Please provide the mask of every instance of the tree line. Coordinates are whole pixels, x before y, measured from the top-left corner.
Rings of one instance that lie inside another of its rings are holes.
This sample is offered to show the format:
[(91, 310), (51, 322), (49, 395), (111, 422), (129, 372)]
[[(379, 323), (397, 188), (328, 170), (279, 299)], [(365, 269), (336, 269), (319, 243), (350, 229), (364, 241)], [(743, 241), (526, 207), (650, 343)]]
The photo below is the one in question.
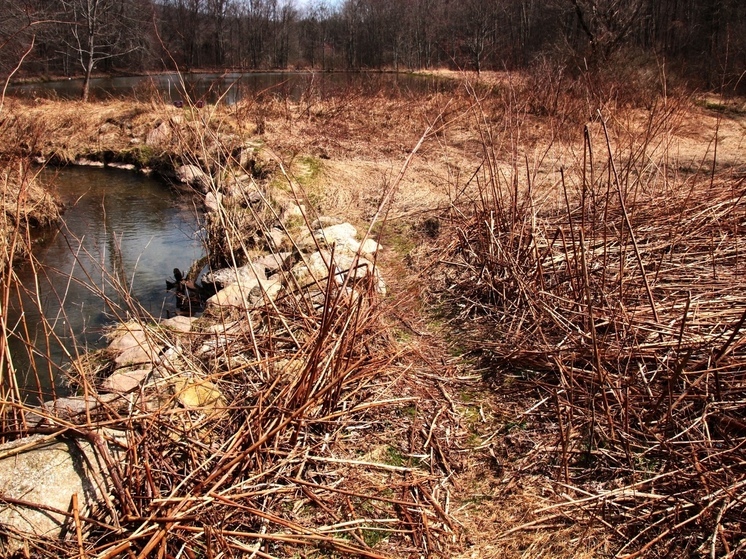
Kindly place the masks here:
[(705, 86), (746, 89), (746, 3), (741, 0), (337, 0), (312, 0), (301, 5), (295, 0), (0, 0), (0, 68), (7, 76), (23, 61), (20, 71), (30, 75), (61, 76), (182, 69), (248, 70), (301, 68), (325, 71), (375, 69), (414, 70), (444, 67), (477, 71), (527, 68), (546, 58), (579, 69), (619, 63), (657, 64)]

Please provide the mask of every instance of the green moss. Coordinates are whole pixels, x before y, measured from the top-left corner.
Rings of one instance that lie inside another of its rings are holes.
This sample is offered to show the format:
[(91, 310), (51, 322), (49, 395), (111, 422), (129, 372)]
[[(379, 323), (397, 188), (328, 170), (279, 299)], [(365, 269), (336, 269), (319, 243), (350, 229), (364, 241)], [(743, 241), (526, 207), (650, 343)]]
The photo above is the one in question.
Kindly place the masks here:
[(360, 530), (362, 530), (363, 539), (368, 546), (372, 548), (376, 546), (380, 542), (386, 538), (388, 534), (386, 531), (368, 527), (364, 527)]
[(383, 227), (380, 222), (375, 224), (372, 233), (373, 238), (377, 240), (380, 236), (380, 243), (385, 247), (390, 248), (396, 252), (400, 257), (405, 257), (417, 247), (417, 234), (409, 223), (402, 221), (389, 221)]
[(386, 464), (394, 466), (401, 467), (406, 465), (406, 460), (399, 449), (391, 446), (387, 447), (386, 460)]
[(413, 405), (410, 405), (405, 407), (401, 409), (401, 414), (412, 419), (416, 418), (418, 414), (418, 410), (417, 406)]
[(303, 184), (313, 182), (318, 177), (322, 170), (322, 163), (320, 159), (312, 156), (303, 156), (299, 158), (300, 167), (301, 167), (297, 175), (297, 179)]

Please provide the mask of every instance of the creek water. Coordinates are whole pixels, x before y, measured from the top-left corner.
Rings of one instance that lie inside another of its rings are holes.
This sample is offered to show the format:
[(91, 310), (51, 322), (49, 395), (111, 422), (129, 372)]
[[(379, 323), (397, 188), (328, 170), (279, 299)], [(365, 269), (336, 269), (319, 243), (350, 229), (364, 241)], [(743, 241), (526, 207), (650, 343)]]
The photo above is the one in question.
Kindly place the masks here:
[(18, 271), (20, 288), (8, 311), (9, 322), (20, 336), (11, 338), (11, 350), (19, 384), (31, 393), (37, 392), (37, 383), (45, 394), (54, 387), (58, 394), (65, 391), (65, 380), (60, 367), (79, 351), (102, 346), (102, 332), (106, 326), (136, 314), (147, 313), (155, 317), (174, 315), (176, 308), (173, 294), (166, 292), (165, 279), (171, 275), (174, 267), (186, 269), (204, 253), (197, 213), (189, 196), (175, 192), (155, 179), (124, 170), (73, 167), (43, 171), (42, 180), (49, 181), (66, 208), (58, 228), (46, 232), (36, 240), (34, 251), (36, 265), (24, 264)]
[[(203, 100), (209, 103), (223, 102), (231, 105), (244, 98), (255, 98), (259, 93), (298, 100), (305, 94), (314, 93), (326, 98), (351, 90), (361, 90), (370, 94), (380, 91), (428, 93), (453, 87), (450, 81), (430, 76), (392, 73), (353, 73), (268, 72), (264, 73), (199, 73), (178, 75), (174, 73), (152, 75), (92, 79), (91, 95), (95, 100), (115, 97), (151, 99), (154, 93), (171, 102), (187, 98), (194, 101)], [(15, 96), (72, 99), (80, 97), (82, 89), (82, 79), (65, 80), (11, 85), (8, 93)]]

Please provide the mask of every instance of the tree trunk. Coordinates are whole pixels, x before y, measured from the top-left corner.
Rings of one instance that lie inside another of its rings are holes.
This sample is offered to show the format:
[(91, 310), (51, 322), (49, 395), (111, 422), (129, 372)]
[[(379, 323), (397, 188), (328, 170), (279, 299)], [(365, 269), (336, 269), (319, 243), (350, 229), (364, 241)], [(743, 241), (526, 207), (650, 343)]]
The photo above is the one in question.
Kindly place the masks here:
[(89, 60), (85, 70), (85, 74), (82, 91), (82, 101), (86, 103), (89, 99), (90, 91), (90, 83), (93, 70), (94, 62), (92, 58)]

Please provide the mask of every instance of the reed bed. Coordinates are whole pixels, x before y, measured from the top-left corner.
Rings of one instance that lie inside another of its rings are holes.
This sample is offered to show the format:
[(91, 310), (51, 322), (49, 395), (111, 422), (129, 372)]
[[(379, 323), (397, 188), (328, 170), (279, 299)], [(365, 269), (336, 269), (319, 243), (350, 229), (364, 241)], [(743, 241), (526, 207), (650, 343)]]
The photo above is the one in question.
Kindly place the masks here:
[[(99, 510), (69, 517), (80, 532), (78, 539), (29, 539), (26, 548), (32, 556), (139, 557), (206, 557), (231, 556), (286, 557), (295, 554), (381, 558), (442, 551), (455, 537), (456, 529), (447, 513), (440, 462), (428, 459), (438, 447), (441, 430), (431, 426), (429, 435), (409, 431), (399, 409), (416, 405), (417, 397), (409, 388), (407, 359), (390, 338), (375, 283), (328, 281), (324, 278), (253, 310), (207, 310), (187, 335), (152, 323), (131, 299), (119, 318), (130, 328), (147, 332), (145, 345), (159, 355), (145, 384), (113, 400), (101, 391), (101, 383), (115, 368), (106, 350), (83, 355), (59, 373), (69, 376), (72, 390), (99, 402), (80, 414), (48, 413), (23, 401), (17, 387), (3, 395), (3, 434), (8, 441), (25, 434), (43, 434), (48, 438), (89, 441), (102, 455), (111, 496)], [(7, 506), (36, 507), (31, 503), (4, 500)], [(6, 335), (19, 335), (8, 326)]]
[(683, 172), (664, 138), (676, 117), (673, 110), (652, 111), (639, 136), (617, 143), (609, 137), (608, 115), (598, 112), (595, 123), (586, 125), (582, 147), (573, 163), (552, 173), (551, 184), (541, 184), (525, 160), (501, 152), (500, 143), (480, 113), (483, 161), (469, 183), (455, 190), (466, 194), (454, 202), (452, 225), (454, 233), (440, 260), (447, 268), (447, 287), (442, 297), (457, 310), (455, 321), (467, 325), (473, 348), (485, 358), (494, 381), (511, 378), (541, 398), (526, 412), (544, 429), (533, 464), (550, 464), (558, 500), (538, 509), (526, 529), (566, 518), (604, 524), (615, 541), (617, 557), (687, 556), (736, 557), (745, 550), (746, 420), (746, 355), (744, 331), (746, 324), (746, 233), (744, 229), (746, 182), (743, 167), (717, 168), (717, 140), (701, 153), (698, 167)]
[[(71, 391), (92, 401), (82, 413), (55, 413), (35, 405), (12, 383), (13, 369), (3, 369), (2, 432), (5, 441), (32, 434), (60, 440), (87, 441), (101, 455), (109, 496), (98, 510), (82, 512), (74, 499), (69, 510), (48, 511), (69, 518), (68, 539), (23, 537), (26, 547), (15, 553), (43, 557), (226, 557), (353, 556), (373, 558), (443, 554), (457, 539), (458, 527), (450, 517), (443, 477), (449, 469), (442, 426), (415, 421), (421, 402), (416, 381), (411, 380), (412, 356), (394, 342), (386, 316), (391, 302), (383, 299), (377, 274), (358, 274), (353, 268), (300, 284), (286, 270), (282, 272), (285, 289), (277, 299), (265, 295), (260, 305), (229, 308), (208, 307), (189, 333), (174, 331), (155, 322), (128, 295), (127, 285), (112, 275), (106, 282), (112, 316), (128, 330), (147, 334), (140, 344), (152, 357), (153, 369), (137, 388), (114, 397), (101, 387), (116, 367), (108, 350), (73, 353), (71, 365), (52, 371), (52, 377), (67, 376)], [(239, 265), (268, 247), (259, 240), (273, 227), (285, 227), (267, 182), (260, 185), (251, 180), (253, 194), (261, 196), (264, 210), (256, 211), (256, 199), (241, 205), (240, 194), (206, 219), (208, 260), (217, 265)], [(249, 177), (206, 117), (196, 122), (197, 138), (177, 138), (186, 159), (210, 169), (206, 189), (214, 194), (225, 192), (224, 178), (239, 174)], [(3, 323), (3, 340), (25, 336), (24, 326)], [(24, 290), (10, 273), (4, 289), (8, 297)], [(4, 505), (38, 510), (40, 505), (2, 497)], [(295, 201), (302, 202), (297, 181), (284, 174)], [(0, 533), (6, 541), (20, 537), (5, 526)], [(377, 216), (383, 215), (392, 192), (386, 195)], [(111, 292), (120, 294), (122, 301), (112, 301)], [(46, 335), (56, 336), (50, 323)]]

